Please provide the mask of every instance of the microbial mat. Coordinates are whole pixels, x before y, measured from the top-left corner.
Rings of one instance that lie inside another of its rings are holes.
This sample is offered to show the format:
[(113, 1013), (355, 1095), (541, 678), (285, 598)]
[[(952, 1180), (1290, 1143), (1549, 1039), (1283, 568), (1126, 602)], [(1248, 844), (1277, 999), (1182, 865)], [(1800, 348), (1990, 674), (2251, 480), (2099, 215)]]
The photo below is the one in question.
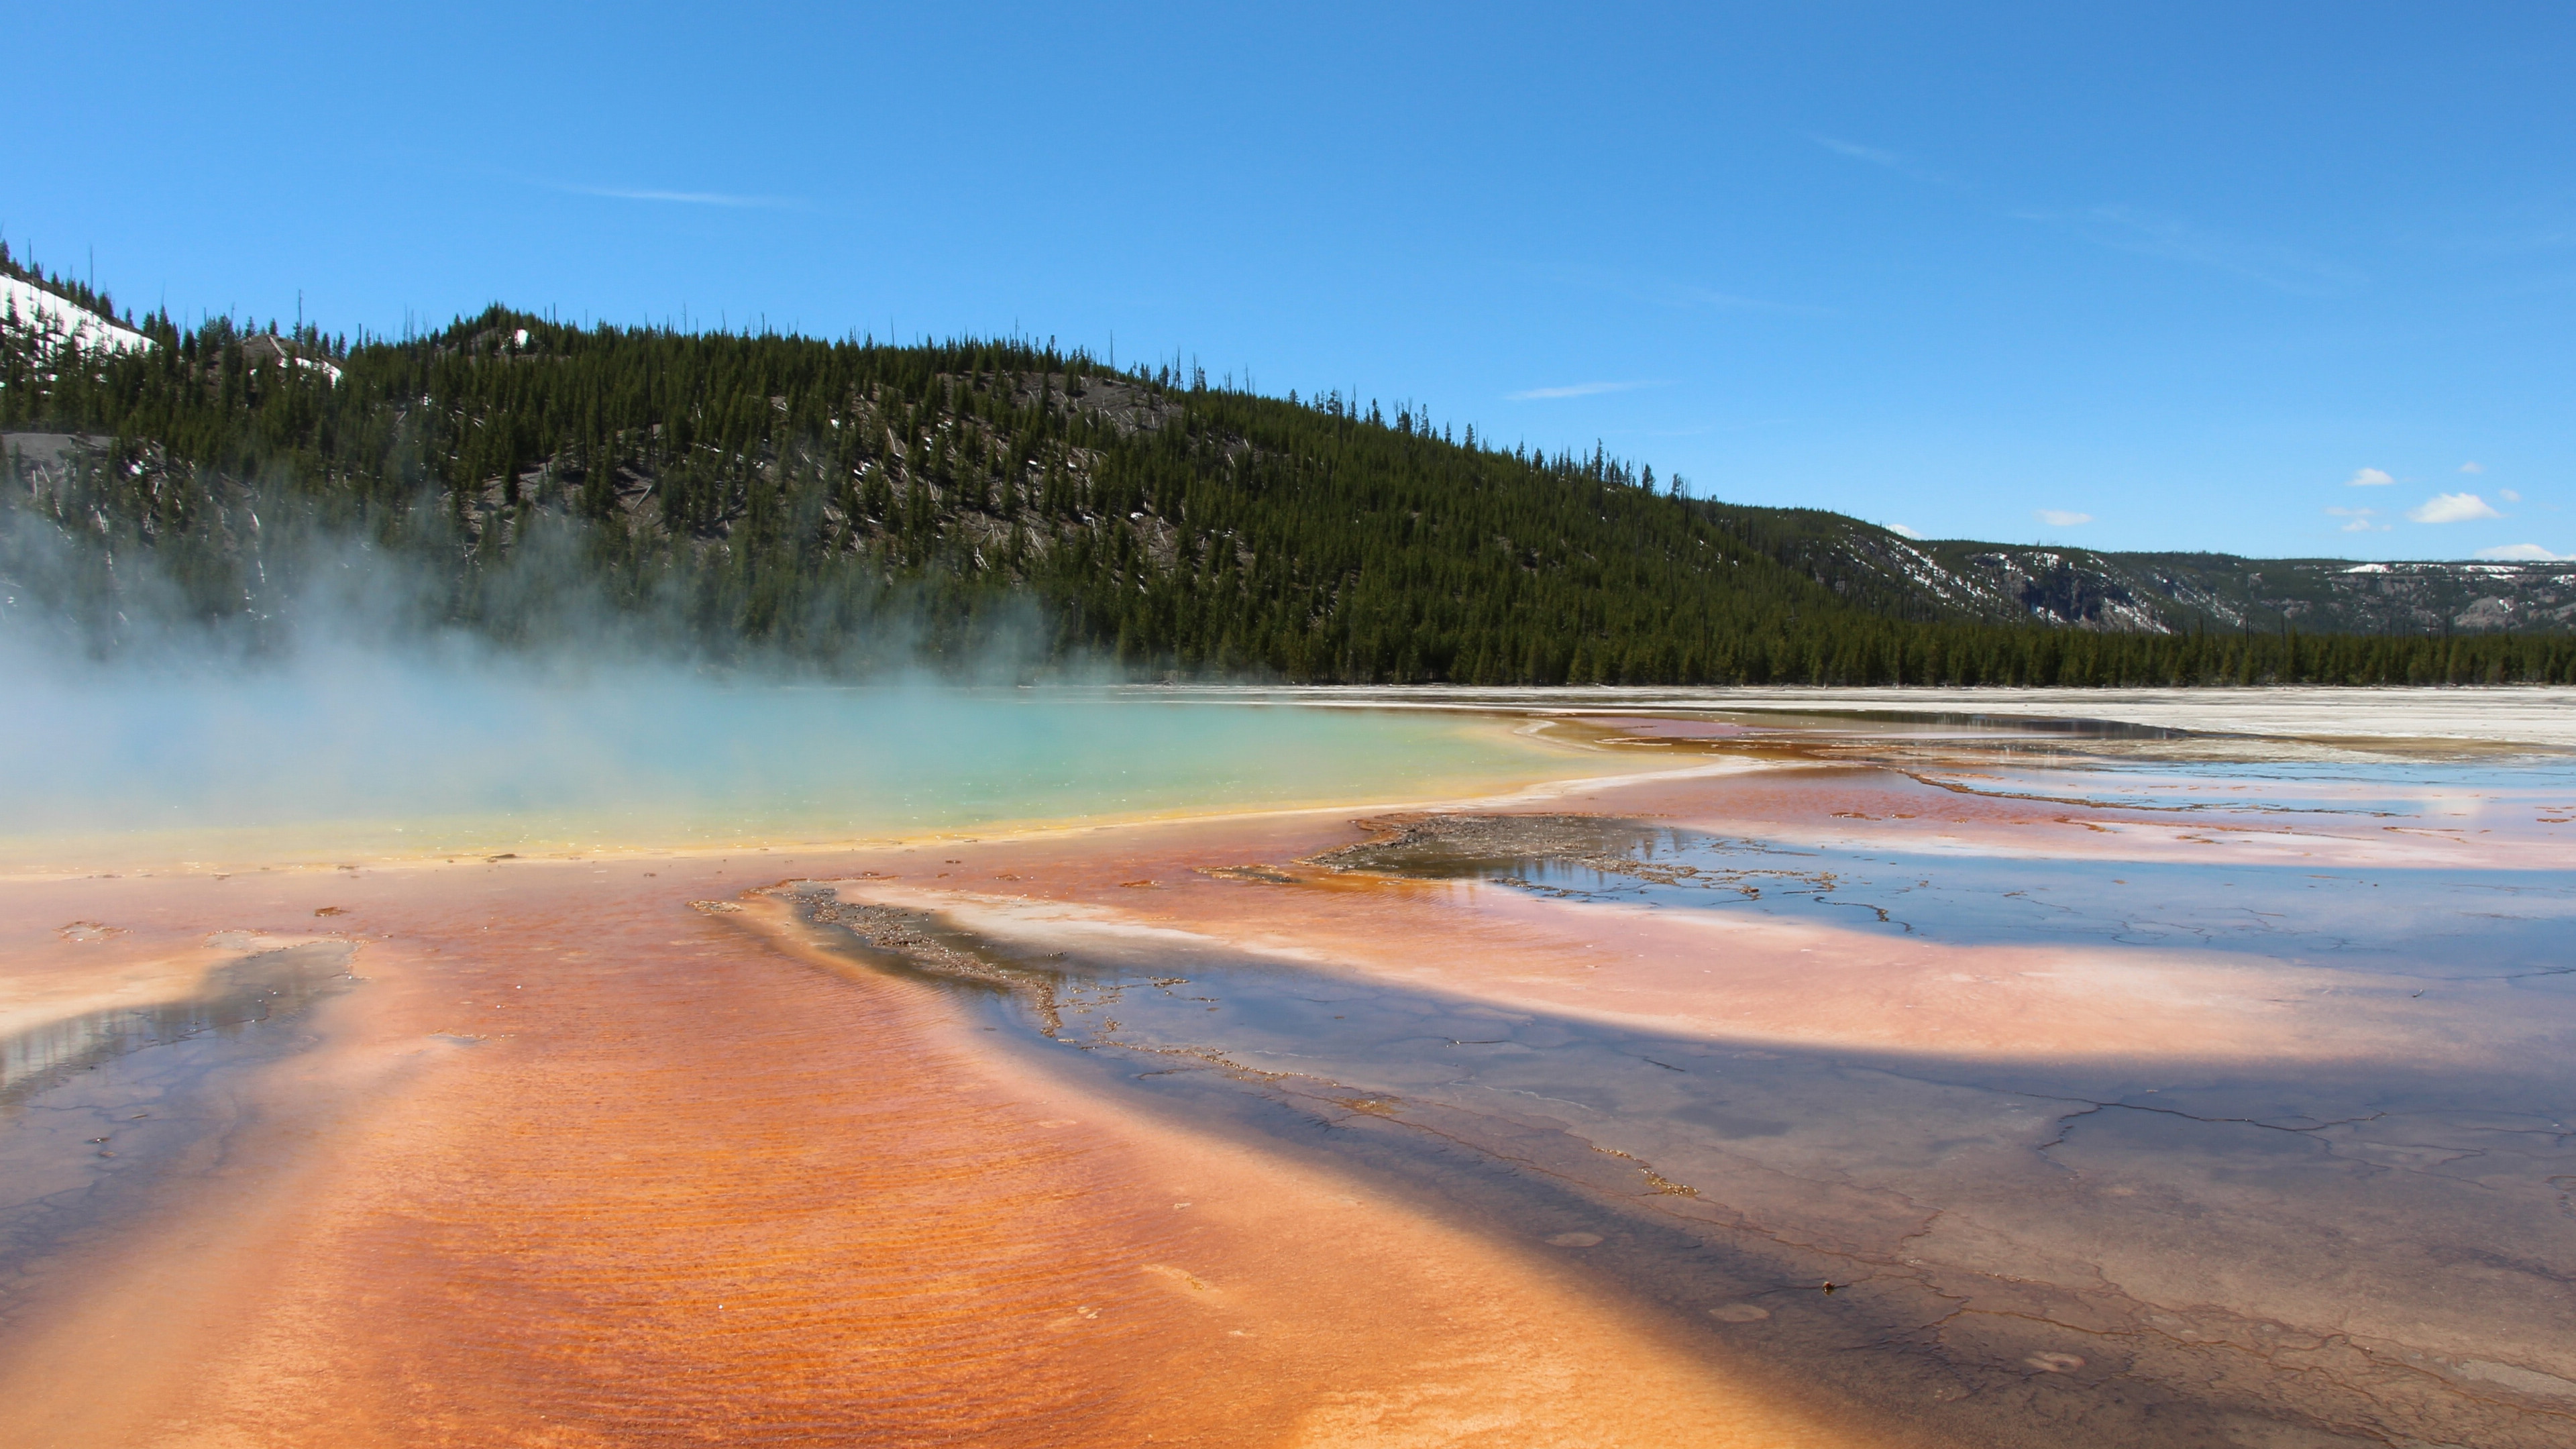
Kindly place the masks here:
[[(740, 820), (719, 777), (691, 786), (687, 828), (611, 841), (585, 783), (581, 843), (545, 849), (258, 859), (250, 846), (349, 827), (345, 807), (233, 834), (216, 813), (22, 843), (21, 855), (114, 845), (211, 863), (24, 874), (0, 886), (0, 1428), (29, 1443), (881, 1443), (2550, 1446), (2576, 1438), (2575, 756), (2521, 691), (2321, 713), (2313, 693), (1932, 698), (1092, 692), (1075, 700), (942, 701), (951, 751), (883, 779), (860, 766), (906, 732), (874, 719), (839, 795), (744, 738)], [(830, 754), (831, 712), (804, 700), (787, 742)], [(501, 841), (489, 812), (442, 828)]]

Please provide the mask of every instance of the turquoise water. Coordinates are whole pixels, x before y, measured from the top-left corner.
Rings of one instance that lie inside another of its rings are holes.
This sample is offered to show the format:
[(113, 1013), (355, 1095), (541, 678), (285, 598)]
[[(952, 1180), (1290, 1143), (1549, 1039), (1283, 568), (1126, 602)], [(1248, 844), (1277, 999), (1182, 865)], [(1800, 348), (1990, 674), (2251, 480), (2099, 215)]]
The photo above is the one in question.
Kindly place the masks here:
[(22, 763), (0, 785), (0, 854), (20, 868), (61, 868), (122, 859), (195, 860), (650, 847), (869, 838), (976, 829), (1012, 822), (1122, 817), (1246, 806), (1402, 799), (1483, 789), (1565, 770), (1565, 757), (1488, 719), (1398, 711), (1325, 710), (1159, 699), (1150, 691), (829, 687), (726, 683), (661, 672), (556, 683), (529, 673), (422, 671), (361, 665), (270, 679), (107, 678), (22, 692), (0, 708), (0, 746)]

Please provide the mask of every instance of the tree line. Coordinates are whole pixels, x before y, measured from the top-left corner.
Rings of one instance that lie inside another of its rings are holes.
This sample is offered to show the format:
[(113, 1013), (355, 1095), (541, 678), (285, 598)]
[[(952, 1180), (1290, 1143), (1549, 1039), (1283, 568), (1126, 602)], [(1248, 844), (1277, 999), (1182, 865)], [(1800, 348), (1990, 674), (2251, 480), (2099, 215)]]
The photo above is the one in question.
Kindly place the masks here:
[(907, 654), (962, 661), (1006, 628), (1033, 635), (1035, 659), (1105, 659), (1135, 676), (1486, 684), (2140, 684), (2570, 682), (2576, 650), (2566, 632), (2447, 638), (2254, 633), (2126, 634), (1949, 618), (1919, 597), (1854, 588), (1819, 564), (1804, 514), (1692, 500), (1621, 459), (1508, 447), (1343, 396), (1269, 398), (1170, 366), (1116, 371), (1081, 351), (1014, 337), (915, 344), (564, 323), (497, 307), (424, 337), (354, 339), (212, 317), (188, 326), (158, 312), (129, 323), (155, 343), (146, 351), (75, 353), (16, 334), (0, 340), (0, 431), (77, 433), (98, 441), (50, 468), (15, 461), (4, 515), (20, 575), (40, 534), (58, 563), (20, 591), (104, 637), (147, 567), (162, 589), (152, 606), (208, 621), (261, 613), (322, 538), (407, 562), (423, 620), (507, 639), (648, 619), (665, 645), (718, 659), (770, 654), (841, 669)]

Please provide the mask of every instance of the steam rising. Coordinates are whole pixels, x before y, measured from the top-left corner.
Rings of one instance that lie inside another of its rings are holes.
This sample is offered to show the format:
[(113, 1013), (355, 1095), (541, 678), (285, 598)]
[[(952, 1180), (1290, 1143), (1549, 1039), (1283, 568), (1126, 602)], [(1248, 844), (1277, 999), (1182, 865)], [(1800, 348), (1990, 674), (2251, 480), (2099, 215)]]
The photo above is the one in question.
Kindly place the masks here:
[(6, 609), (0, 609), (0, 743), (14, 763), (0, 787), (0, 855), (17, 868), (64, 868), (133, 859), (204, 861), (874, 838), (1011, 821), (1405, 792), (1419, 781), (1489, 779), (1520, 755), (1431, 719), (1164, 702), (1061, 669), (1033, 688), (1044, 623), (1033, 612), (975, 620), (977, 649), (925, 665), (923, 640), (938, 628), (889, 591), (829, 653), (719, 654), (690, 626), (685, 600), (606, 601), (562, 581), (582, 576), (537, 541), (470, 585), (484, 592), (479, 617), (514, 623), (503, 640), (445, 623), (455, 584), (358, 541), (316, 530), (291, 543), (264, 521), (243, 606), (211, 617), (169, 572), (111, 556), (106, 576), (24, 512), (8, 522)]
[(37, 675), (0, 705), (0, 738), (19, 762), (0, 792), (14, 856), (112, 860), (143, 838), (168, 842), (145, 855), (217, 860), (313, 851), (394, 853), (877, 837), (1022, 820), (1402, 791), (1416, 774), (1489, 774), (1508, 756), (1433, 718), (1142, 702), (1122, 690), (958, 688), (919, 680), (834, 686), (702, 674), (641, 664), (589, 669), (563, 679), (545, 659), (488, 656), (402, 657), (337, 646), (301, 651), (292, 664), (230, 673), (112, 666)]

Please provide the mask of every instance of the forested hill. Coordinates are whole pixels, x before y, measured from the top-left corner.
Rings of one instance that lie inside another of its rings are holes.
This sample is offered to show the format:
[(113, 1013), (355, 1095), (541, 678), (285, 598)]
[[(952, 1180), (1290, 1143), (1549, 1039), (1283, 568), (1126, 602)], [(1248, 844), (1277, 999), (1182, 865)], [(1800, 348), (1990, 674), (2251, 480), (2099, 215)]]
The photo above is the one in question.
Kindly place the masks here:
[(2576, 654), (2565, 634), (2318, 636), (2246, 626), (2135, 633), (1999, 622), (1993, 609), (1817, 554), (1815, 515), (1691, 501), (1603, 454), (1538, 456), (1340, 397), (1270, 399), (1163, 370), (1112, 372), (1086, 356), (1010, 339), (916, 346), (566, 325), (498, 308), (427, 338), (349, 342), (317, 332), (115, 317), (112, 299), (8, 268), (125, 331), (38, 326), (13, 306), (0, 335), (0, 430), (10, 434), (0, 517), (12, 612), (112, 650), (147, 612), (270, 628), (311, 607), (319, 561), (351, 548), (404, 565), (402, 608), (507, 641), (625, 628), (701, 658), (782, 657), (845, 670), (903, 654), (959, 659), (1012, 633), (1033, 659), (1105, 658), (1136, 674), (1338, 681), (2111, 683), (2284, 678), (2368, 681), (2567, 678)]

